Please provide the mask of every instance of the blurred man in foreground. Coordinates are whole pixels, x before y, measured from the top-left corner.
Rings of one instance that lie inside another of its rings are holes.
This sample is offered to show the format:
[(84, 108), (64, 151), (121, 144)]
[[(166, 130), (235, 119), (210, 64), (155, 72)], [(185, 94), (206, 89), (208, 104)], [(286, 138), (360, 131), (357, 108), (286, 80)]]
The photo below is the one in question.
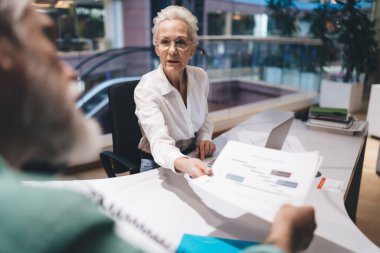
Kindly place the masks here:
[[(75, 94), (72, 83), (74, 72), (59, 60), (53, 43), (49, 38), (52, 21), (46, 16), (35, 11), (27, 0), (0, 0), (0, 115), (1, 119), (0, 134), (0, 252), (72, 252), (138, 252), (136, 248), (115, 235), (113, 221), (103, 215), (83, 196), (59, 190), (26, 187), (20, 184), (15, 173), (26, 162), (40, 160), (58, 163), (78, 162), (99, 151), (95, 137), (101, 133), (95, 122), (85, 118), (75, 106)], [(310, 207), (295, 208), (290, 206), (284, 206), (278, 213), (265, 244), (246, 250), (250, 252), (293, 252), (307, 247), (311, 241), (315, 227), (314, 212)]]

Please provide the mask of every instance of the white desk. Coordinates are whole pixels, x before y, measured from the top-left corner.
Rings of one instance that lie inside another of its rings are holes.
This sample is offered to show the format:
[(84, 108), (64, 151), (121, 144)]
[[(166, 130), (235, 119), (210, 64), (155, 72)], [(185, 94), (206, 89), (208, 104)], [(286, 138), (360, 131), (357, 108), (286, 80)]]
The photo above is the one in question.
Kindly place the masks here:
[[(180, 242), (183, 233), (196, 234), (255, 241), (262, 241), (271, 225), (244, 211), (220, 201), (213, 196), (192, 187), (187, 177), (170, 171), (166, 169), (159, 169), (139, 174), (111, 179), (76, 181), (69, 183), (60, 183), (63, 187), (90, 188), (101, 194), (106, 194), (108, 199), (102, 203), (112, 211), (115, 217), (119, 217), (117, 224), (119, 233), (124, 237), (142, 247), (150, 248), (155, 247), (142, 239), (140, 235), (131, 235), (131, 224), (123, 221), (126, 214), (136, 218), (136, 223), (143, 224), (154, 233), (168, 241), (168, 249), (174, 250)], [(307, 203), (315, 207), (317, 223), (316, 237), (307, 252), (379, 252), (379, 248), (368, 239), (354, 224), (347, 213), (344, 203), (350, 208), (350, 213), (354, 217), (356, 210), (355, 200), (358, 190), (357, 179), (360, 183), (362, 155), (365, 144), (365, 136), (344, 136), (308, 130), (303, 122), (296, 120), (293, 124), (290, 134), (298, 137), (307, 151), (319, 150), (324, 159), (321, 168), (322, 176), (342, 181), (346, 190), (342, 192), (334, 192), (318, 190), (314, 186), (307, 199)], [(215, 139), (217, 154), (228, 140), (236, 140), (238, 131), (242, 129), (249, 129), (259, 131), (268, 131), (279, 122), (288, 117), (289, 112), (272, 111), (258, 114)], [(315, 179), (315, 186), (319, 180)], [(111, 202), (116, 204), (110, 207)]]
[[(316, 233), (342, 246), (355, 252), (379, 252), (380, 249), (367, 238), (362, 233), (352, 222), (355, 218), (363, 163), (366, 138), (366, 132), (359, 136), (348, 136), (309, 130), (302, 121), (296, 120), (293, 124), (291, 129), (289, 135), (297, 136), (307, 151), (318, 150), (324, 158), (320, 171), (324, 177), (342, 181), (344, 186), (345, 192), (334, 192), (322, 191), (315, 188), (320, 179), (315, 179), (315, 186), (309, 194), (307, 199), (307, 203), (315, 207), (318, 226)], [(251, 129), (259, 131), (270, 129), (288, 116), (285, 112), (275, 111), (271, 111), (258, 114), (234, 128), (215, 142), (219, 146), (228, 139), (235, 139), (236, 133), (240, 129)], [(336, 250), (321, 251), (319, 243), (313, 242), (309, 250), (311, 252), (339, 252)]]

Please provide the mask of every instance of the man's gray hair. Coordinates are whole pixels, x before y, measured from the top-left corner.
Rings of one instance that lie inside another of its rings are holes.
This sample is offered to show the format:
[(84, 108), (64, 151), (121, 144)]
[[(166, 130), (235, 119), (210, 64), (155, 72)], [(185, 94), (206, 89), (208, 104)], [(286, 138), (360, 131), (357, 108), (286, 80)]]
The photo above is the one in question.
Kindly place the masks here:
[[(39, 41), (28, 42), (26, 29), (33, 25), (38, 28), (44, 28), (43, 23), (28, 24), (24, 22), (27, 17), (31, 20), (38, 18), (29, 8), (29, 0), (0, 0), (0, 57), (3, 53), (8, 61), (0, 59), (0, 118), (4, 121), (0, 125), (0, 156), (13, 166), (21, 166), (24, 162), (41, 161), (52, 164), (66, 162), (71, 164), (86, 161), (83, 159), (91, 159), (98, 151), (100, 130), (98, 124), (92, 119), (86, 119), (81, 111), (76, 108), (75, 103), (76, 97), (69, 87), (69, 76), (65, 72), (63, 64), (59, 58), (49, 50), (36, 50), (35, 43), (39, 43)], [(2, 30), (3, 27), (9, 30)]]
[(26, 9), (32, 1), (29, 0), (0, 0), (0, 37), (5, 36), (14, 42), (18, 42), (17, 39), (17, 30), (16, 32), (17, 27), (16, 25), (22, 17)]
[(152, 29), (153, 37), (153, 45), (156, 45), (156, 42), (158, 38), (158, 28), (160, 24), (164, 21), (169, 20), (180, 20), (186, 23), (189, 29), (189, 37), (192, 42), (196, 45), (198, 45), (198, 38), (197, 34), (198, 28), (197, 24), (198, 22), (197, 18), (187, 9), (184, 7), (173, 5), (171, 5), (161, 10), (153, 20), (154, 25)]

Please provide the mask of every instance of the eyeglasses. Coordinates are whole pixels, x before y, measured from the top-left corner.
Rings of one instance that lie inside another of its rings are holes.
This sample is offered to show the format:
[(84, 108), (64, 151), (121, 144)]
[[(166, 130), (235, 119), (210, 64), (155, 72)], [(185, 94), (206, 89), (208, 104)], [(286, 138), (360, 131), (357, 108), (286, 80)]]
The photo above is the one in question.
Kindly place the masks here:
[(175, 48), (178, 50), (182, 51), (186, 51), (189, 47), (191, 43), (189, 40), (182, 38), (176, 39), (175, 41), (171, 41), (171, 40), (164, 38), (166, 39), (163, 39), (156, 41), (157, 47), (158, 45), (159, 50), (164, 51), (168, 50), (169, 49), (171, 44), (174, 43)]

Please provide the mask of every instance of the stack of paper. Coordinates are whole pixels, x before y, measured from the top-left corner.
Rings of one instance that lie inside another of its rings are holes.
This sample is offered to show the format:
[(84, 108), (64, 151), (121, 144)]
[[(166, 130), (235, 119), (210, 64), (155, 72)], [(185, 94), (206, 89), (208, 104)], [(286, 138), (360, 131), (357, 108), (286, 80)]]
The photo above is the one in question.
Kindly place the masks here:
[(350, 128), (355, 120), (353, 116), (349, 114), (347, 109), (339, 108), (332, 108), (320, 107), (312, 106), (309, 111), (309, 117), (308, 124), (316, 126), (341, 128), (346, 129)]
[(277, 211), (283, 204), (288, 203), (295, 205), (299, 205), (303, 203), (310, 188), (320, 164), (320, 157), (318, 151), (310, 152), (290, 153), (277, 150), (269, 149), (264, 148), (233, 141), (229, 141), (226, 145), (213, 165), (214, 177), (202, 177), (192, 181), (191, 183), (202, 189), (211, 193), (229, 203), (237, 206), (265, 220), (272, 221)]
[(361, 133), (367, 126), (367, 122), (365, 121), (356, 120), (353, 116), (348, 113), (347, 109), (338, 108), (334, 108), (314, 107), (312, 106), (309, 111), (309, 119), (306, 124), (309, 128), (314, 130), (323, 131), (340, 134), (349, 135), (353, 135), (357, 133)]

